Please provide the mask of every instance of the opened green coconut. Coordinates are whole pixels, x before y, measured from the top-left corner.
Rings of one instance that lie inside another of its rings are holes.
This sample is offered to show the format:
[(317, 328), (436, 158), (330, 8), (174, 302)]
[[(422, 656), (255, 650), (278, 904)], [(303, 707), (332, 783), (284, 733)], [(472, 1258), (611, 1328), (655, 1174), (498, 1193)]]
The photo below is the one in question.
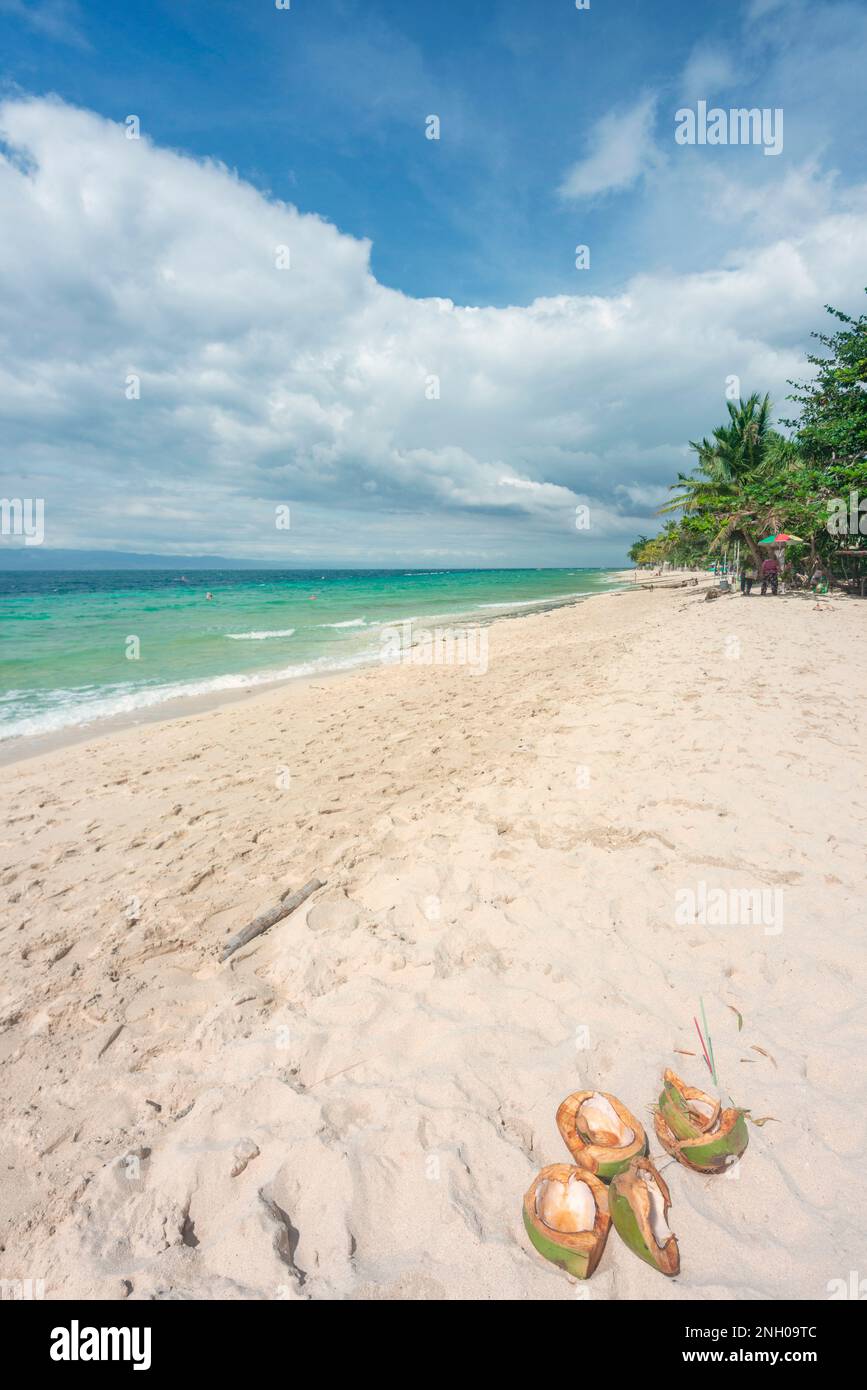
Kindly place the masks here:
[(687, 1167), (706, 1173), (722, 1173), (741, 1157), (748, 1144), (748, 1133), (744, 1111), (736, 1108), (721, 1109), (721, 1103), (697, 1088), (689, 1086), (668, 1068), (664, 1074), (663, 1087), (654, 1119), (656, 1134), (666, 1151)]
[(556, 1121), (561, 1134), (576, 1164), (606, 1181), (627, 1168), (632, 1159), (646, 1152), (646, 1136), (642, 1125), (614, 1095), (597, 1091), (579, 1091), (567, 1097), (558, 1108)]
[(524, 1224), (532, 1244), (543, 1257), (558, 1265), (576, 1278), (587, 1279), (593, 1274), (604, 1249), (610, 1224), (607, 1188), (590, 1173), (567, 1164), (554, 1164), (542, 1169), (524, 1196), (523, 1209)]
[(609, 1209), (611, 1220), (624, 1243), (643, 1260), (667, 1276), (677, 1275), (680, 1270), (679, 1252), (676, 1238), (668, 1227), (668, 1212), (671, 1206), (669, 1189), (652, 1162), (646, 1158), (640, 1157), (633, 1160), (626, 1171), (615, 1176), (609, 1188)]

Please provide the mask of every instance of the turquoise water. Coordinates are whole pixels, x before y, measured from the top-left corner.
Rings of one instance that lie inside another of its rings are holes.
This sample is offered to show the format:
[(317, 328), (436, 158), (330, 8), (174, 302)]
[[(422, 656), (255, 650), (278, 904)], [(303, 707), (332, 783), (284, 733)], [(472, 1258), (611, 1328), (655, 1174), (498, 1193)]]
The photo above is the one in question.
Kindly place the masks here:
[(426, 571), (233, 571), (178, 573), (169, 571), (0, 574), (0, 739), (50, 732), (152, 707), (169, 699), (260, 685), (268, 682), (376, 662), (382, 653), (383, 628), (410, 620), (416, 629), (452, 623), (476, 626), (512, 612), (533, 611), (617, 587), (610, 570)]

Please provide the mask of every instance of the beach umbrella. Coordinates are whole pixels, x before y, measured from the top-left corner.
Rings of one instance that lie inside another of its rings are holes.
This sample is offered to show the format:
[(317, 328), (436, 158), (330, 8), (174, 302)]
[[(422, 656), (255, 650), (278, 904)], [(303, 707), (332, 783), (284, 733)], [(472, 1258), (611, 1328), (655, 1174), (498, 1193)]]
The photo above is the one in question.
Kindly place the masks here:
[(802, 538), (790, 533), (779, 533), (779, 534), (768, 536), (758, 542), (762, 545), (778, 545), (792, 543), (803, 543)]

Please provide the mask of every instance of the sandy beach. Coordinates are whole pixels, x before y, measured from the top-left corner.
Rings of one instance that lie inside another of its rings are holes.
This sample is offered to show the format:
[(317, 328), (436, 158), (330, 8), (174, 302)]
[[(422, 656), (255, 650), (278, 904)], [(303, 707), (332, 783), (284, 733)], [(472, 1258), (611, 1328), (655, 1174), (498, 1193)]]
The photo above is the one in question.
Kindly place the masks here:
[[(395, 666), (284, 686), (211, 709), (58, 748), (4, 768), (0, 1029), (2, 1279), (44, 1281), (45, 1298), (358, 1299), (821, 1299), (863, 1264), (864, 1215), (858, 1199), (863, 1120), (863, 882), (867, 833), (863, 701), (867, 680), (866, 606), (844, 598), (717, 599), (679, 590), (604, 595), (548, 613), (494, 623), (484, 675), (463, 666)], [(749, 1150), (730, 1178), (704, 1178), (662, 1158), (683, 1269), (665, 1280), (612, 1236), (594, 1279), (581, 1286), (534, 1253), (521, 1226), (521, 1198), (540, 1166), (568, 1159), (553, 1118), (559, 1101), (579, 1087), (615, 1092), (647, 1125), (665, 1066), (710, 1090), (692, 1018), (704, 999), (722, 1090), (752, 1115)], [(303, 907), (221, 965), (226, 937), (314, 875), (328, 881)], [(732, 920), (744, 892), (763, 903), (761, 920)], [(701, 907), (720, 888), (732, 909), (721, 923)]]

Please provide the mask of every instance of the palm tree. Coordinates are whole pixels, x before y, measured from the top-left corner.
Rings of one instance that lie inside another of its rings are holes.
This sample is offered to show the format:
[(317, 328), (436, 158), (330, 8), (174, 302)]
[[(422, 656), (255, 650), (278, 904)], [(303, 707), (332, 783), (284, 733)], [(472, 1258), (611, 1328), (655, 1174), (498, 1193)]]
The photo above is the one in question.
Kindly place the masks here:
[(710, 438), (689, 442), (698, 457), (698, 464), (692, 474), (680, 473), (671, 490), (678, 494), (658, 510), (661, 515), (679, 510), (688, 514), (712, 516), (719, 520), (719, 529), (710, 549), (735, 536), (743, 538), (757, 562), (761, 557), (755, 533), (756, 509), (751, 502), (748, 506), (744, 493), (749, 484), (791, 466), (794, 446), (769, 425), (772, 405), (768, 394), (754, 393), (744, 401), (727, 402), (728, 422), (715, 429)]
[(726, 402), (730, 421), (714, 430), (710, 440), (690, 441), (690, 447), (698, 454), (699, 462), (712, 482), (726, 486), (734, 485), (745, 476), (754, 475), (765, 467), (772, 437), (781, 438), (769, 426), (771, 403), (768, 393), (762, 398), (754, 392), (746, 401)]
[(639, 564), (639, 555), (644, 546), (647, 544), (648, 538), (642, 534), (630, 548), (627, 553), (629, 559), (635, 564)]

